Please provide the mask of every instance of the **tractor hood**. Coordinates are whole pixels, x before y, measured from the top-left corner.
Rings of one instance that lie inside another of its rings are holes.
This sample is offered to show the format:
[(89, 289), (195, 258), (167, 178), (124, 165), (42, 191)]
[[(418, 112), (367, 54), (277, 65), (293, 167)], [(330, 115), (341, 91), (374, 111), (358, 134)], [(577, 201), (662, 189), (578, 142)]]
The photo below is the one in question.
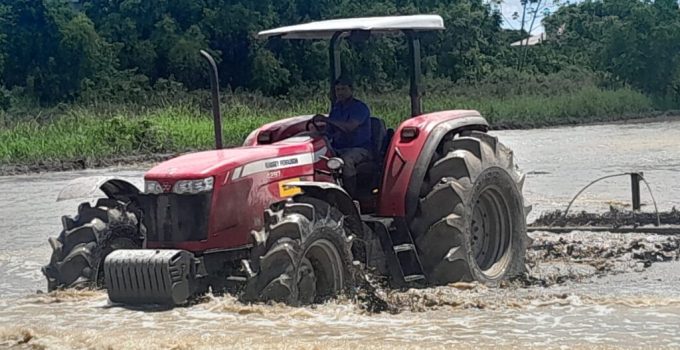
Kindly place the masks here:
[(287, 156), (293, 156), (299, 154), (314, 156), (314, 150), (311, 137), (290, 139), (269, 145), (261, 145), (199, 152), (183, 155), (161, 163), (150, 170), (145, 174), (145, 178), (157, 180), (168, 179), (195, 179), (224, 174), (228, 171), (237, 167), (260, 163), (264, 160)]

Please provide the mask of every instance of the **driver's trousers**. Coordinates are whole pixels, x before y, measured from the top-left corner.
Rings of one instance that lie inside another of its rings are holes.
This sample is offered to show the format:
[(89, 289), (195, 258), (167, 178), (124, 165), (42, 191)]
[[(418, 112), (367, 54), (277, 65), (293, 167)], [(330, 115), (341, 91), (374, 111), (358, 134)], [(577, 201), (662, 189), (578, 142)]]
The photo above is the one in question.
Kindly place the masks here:
[(341, 159), (342, 158), (344, 162), (343, 171), (343, 179), (350, 178), (355, 178), (357, 174), (357, 165), (360, 163), (371, 159), (371, 154), (368, 149), (362, 148), (348, 148), (344, 149), (336, 150)]
[(348, 192), (351, 197), (356, 198), (358, 194), (357, 191), (357, 167), (360, 163), (371, 159), (371, 154), (367, 149), (361, 148), (348, 148), (346, 149), (337, 150), (337, 152), (344, 162), (342, 176), (344, 189)]

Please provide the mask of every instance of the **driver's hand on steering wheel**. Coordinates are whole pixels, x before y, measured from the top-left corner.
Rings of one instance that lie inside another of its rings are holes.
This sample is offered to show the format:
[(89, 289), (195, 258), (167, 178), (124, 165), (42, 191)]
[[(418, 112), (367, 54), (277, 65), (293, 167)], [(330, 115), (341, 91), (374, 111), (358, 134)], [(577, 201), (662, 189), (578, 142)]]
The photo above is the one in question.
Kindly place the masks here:
[(327, 120), (328, 120), (327, 117), (321, 114), (316, 114), (312, 119), (315, 124), (320, 123), (322, 123), (324, 126)]
[[(307, 128), (308, 131), (314, 131), (321, 134), (324, 134), (327, 128), (327, 124), (328, 118), (325, 116), (320, 114), (316, 114), (308, 123)], [(313, 130), (309, 127), (313, 125)]]

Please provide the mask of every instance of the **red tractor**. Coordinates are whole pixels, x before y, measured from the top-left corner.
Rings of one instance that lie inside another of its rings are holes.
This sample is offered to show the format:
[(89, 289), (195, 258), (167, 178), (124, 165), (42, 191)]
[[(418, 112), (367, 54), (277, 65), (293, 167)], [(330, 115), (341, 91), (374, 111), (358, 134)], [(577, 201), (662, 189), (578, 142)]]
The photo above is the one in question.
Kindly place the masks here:
[(372, 35), (405, 33), (411, 53), (410, 91), (412, 115), (395, 130), (388, 130), (381, 119), (371, 117), (374, 160), (358, 166), (358, 194), (351, 198), (339, 182), (343, 162), (335, 156), (325, 137), (311, 131), (312, 124), (319, 120), (311, 115), (283, 119), (260, 127), (249, 135), (241, 148), (222, 149), (217, 84), (217, 70), (209, 54), (202, 53), (212, 64), (213, 103), (217, 149), (184, 155), (157, 165), (145, 174), (143, 191), (123, 179), (80, 178), (61, 192), (60, 199), (91, 196), (90, 188), (99, 188), (107, 197), (92, 206), (87, 201), (79, 206), (77, 217), (63, 216), (63, 230), (57, 239), (49, 238), (53, 251), (50, 263), (43, 268), (50, 290), (73, 287), (105, 286), (112, 303), (177, 305), (206, 290), (237, 290), (244, 301), (276, 300), (296, 305), (322, 301), (354, 286), (356, 269), (367, 269), (386, 276), (394, 287), (437, 285), (460, 281), (477, 281), (491, 286), (525, 271), (524, 258), (528, 242), (522, 189), (524, 178), (516, 169), (511, 151), (488, 133), (488, 123), (474, 110), (456, 110), (422, 114), (420, 99), (420, 34), (445, 28), (441, 17), (436, 15), (360, 18), (322, 21), (264, 31), (259, 36), (289, 39), (330, 39), (331, 82), (340, 76), (341, 70), (338, 47), (342, 40), (364, 40)]

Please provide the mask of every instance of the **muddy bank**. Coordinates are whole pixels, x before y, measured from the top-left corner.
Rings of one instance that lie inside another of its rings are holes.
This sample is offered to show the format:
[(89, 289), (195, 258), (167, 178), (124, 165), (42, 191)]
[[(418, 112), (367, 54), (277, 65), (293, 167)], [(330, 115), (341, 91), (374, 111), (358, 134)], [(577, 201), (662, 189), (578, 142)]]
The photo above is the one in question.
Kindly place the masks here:
[(656, 225), (658, 221), (662, 225), (680, 225), (680, 212), (673, 206), (670, 211), (655, 213), (656, 212), (635, 212), (610, 206), (609, 211), (602, 213), (592, 213), (583, 211), (565, 216), (563, 211), (559, 210), (552, 211), (541, 214), (534, 222), (529, 225), (532, 227), (573, 226), (593, 226), (619, 228), (625, 226), (630, 226), (635, 227), (649, 225)]
[(147, 166), (150, 168), (154, 164), (160, 162), (179, 156), (181, 154), (150, 154), (95, 158), (84, 158), (65, 160), (46, 160), (29, 163), (21, 163), (0, 165), (0, 176), (6, 176), (52, 172), (73, 171), (88, 169), (106, 168), (113, 167), (129, 166), (133, 165), (138, 166)]
[(612, 125), (629, 124), (638, 124), (675, 121), (680, 120), (680, 110), (670, 110), (666, 111), (652, 111), (640, 113), (625, 114), (616, 116), (602, 116), (594, 117), (589, 120), (585, 120), (581, 118), (565, 118), (557, 122), (552, 121), (544, 122), (540, 121), (520, 122), (514, 122), (494, 121), (491, 126), (491, 130), (521, 130), (538, 129), (562, 127), (587, 126)]

